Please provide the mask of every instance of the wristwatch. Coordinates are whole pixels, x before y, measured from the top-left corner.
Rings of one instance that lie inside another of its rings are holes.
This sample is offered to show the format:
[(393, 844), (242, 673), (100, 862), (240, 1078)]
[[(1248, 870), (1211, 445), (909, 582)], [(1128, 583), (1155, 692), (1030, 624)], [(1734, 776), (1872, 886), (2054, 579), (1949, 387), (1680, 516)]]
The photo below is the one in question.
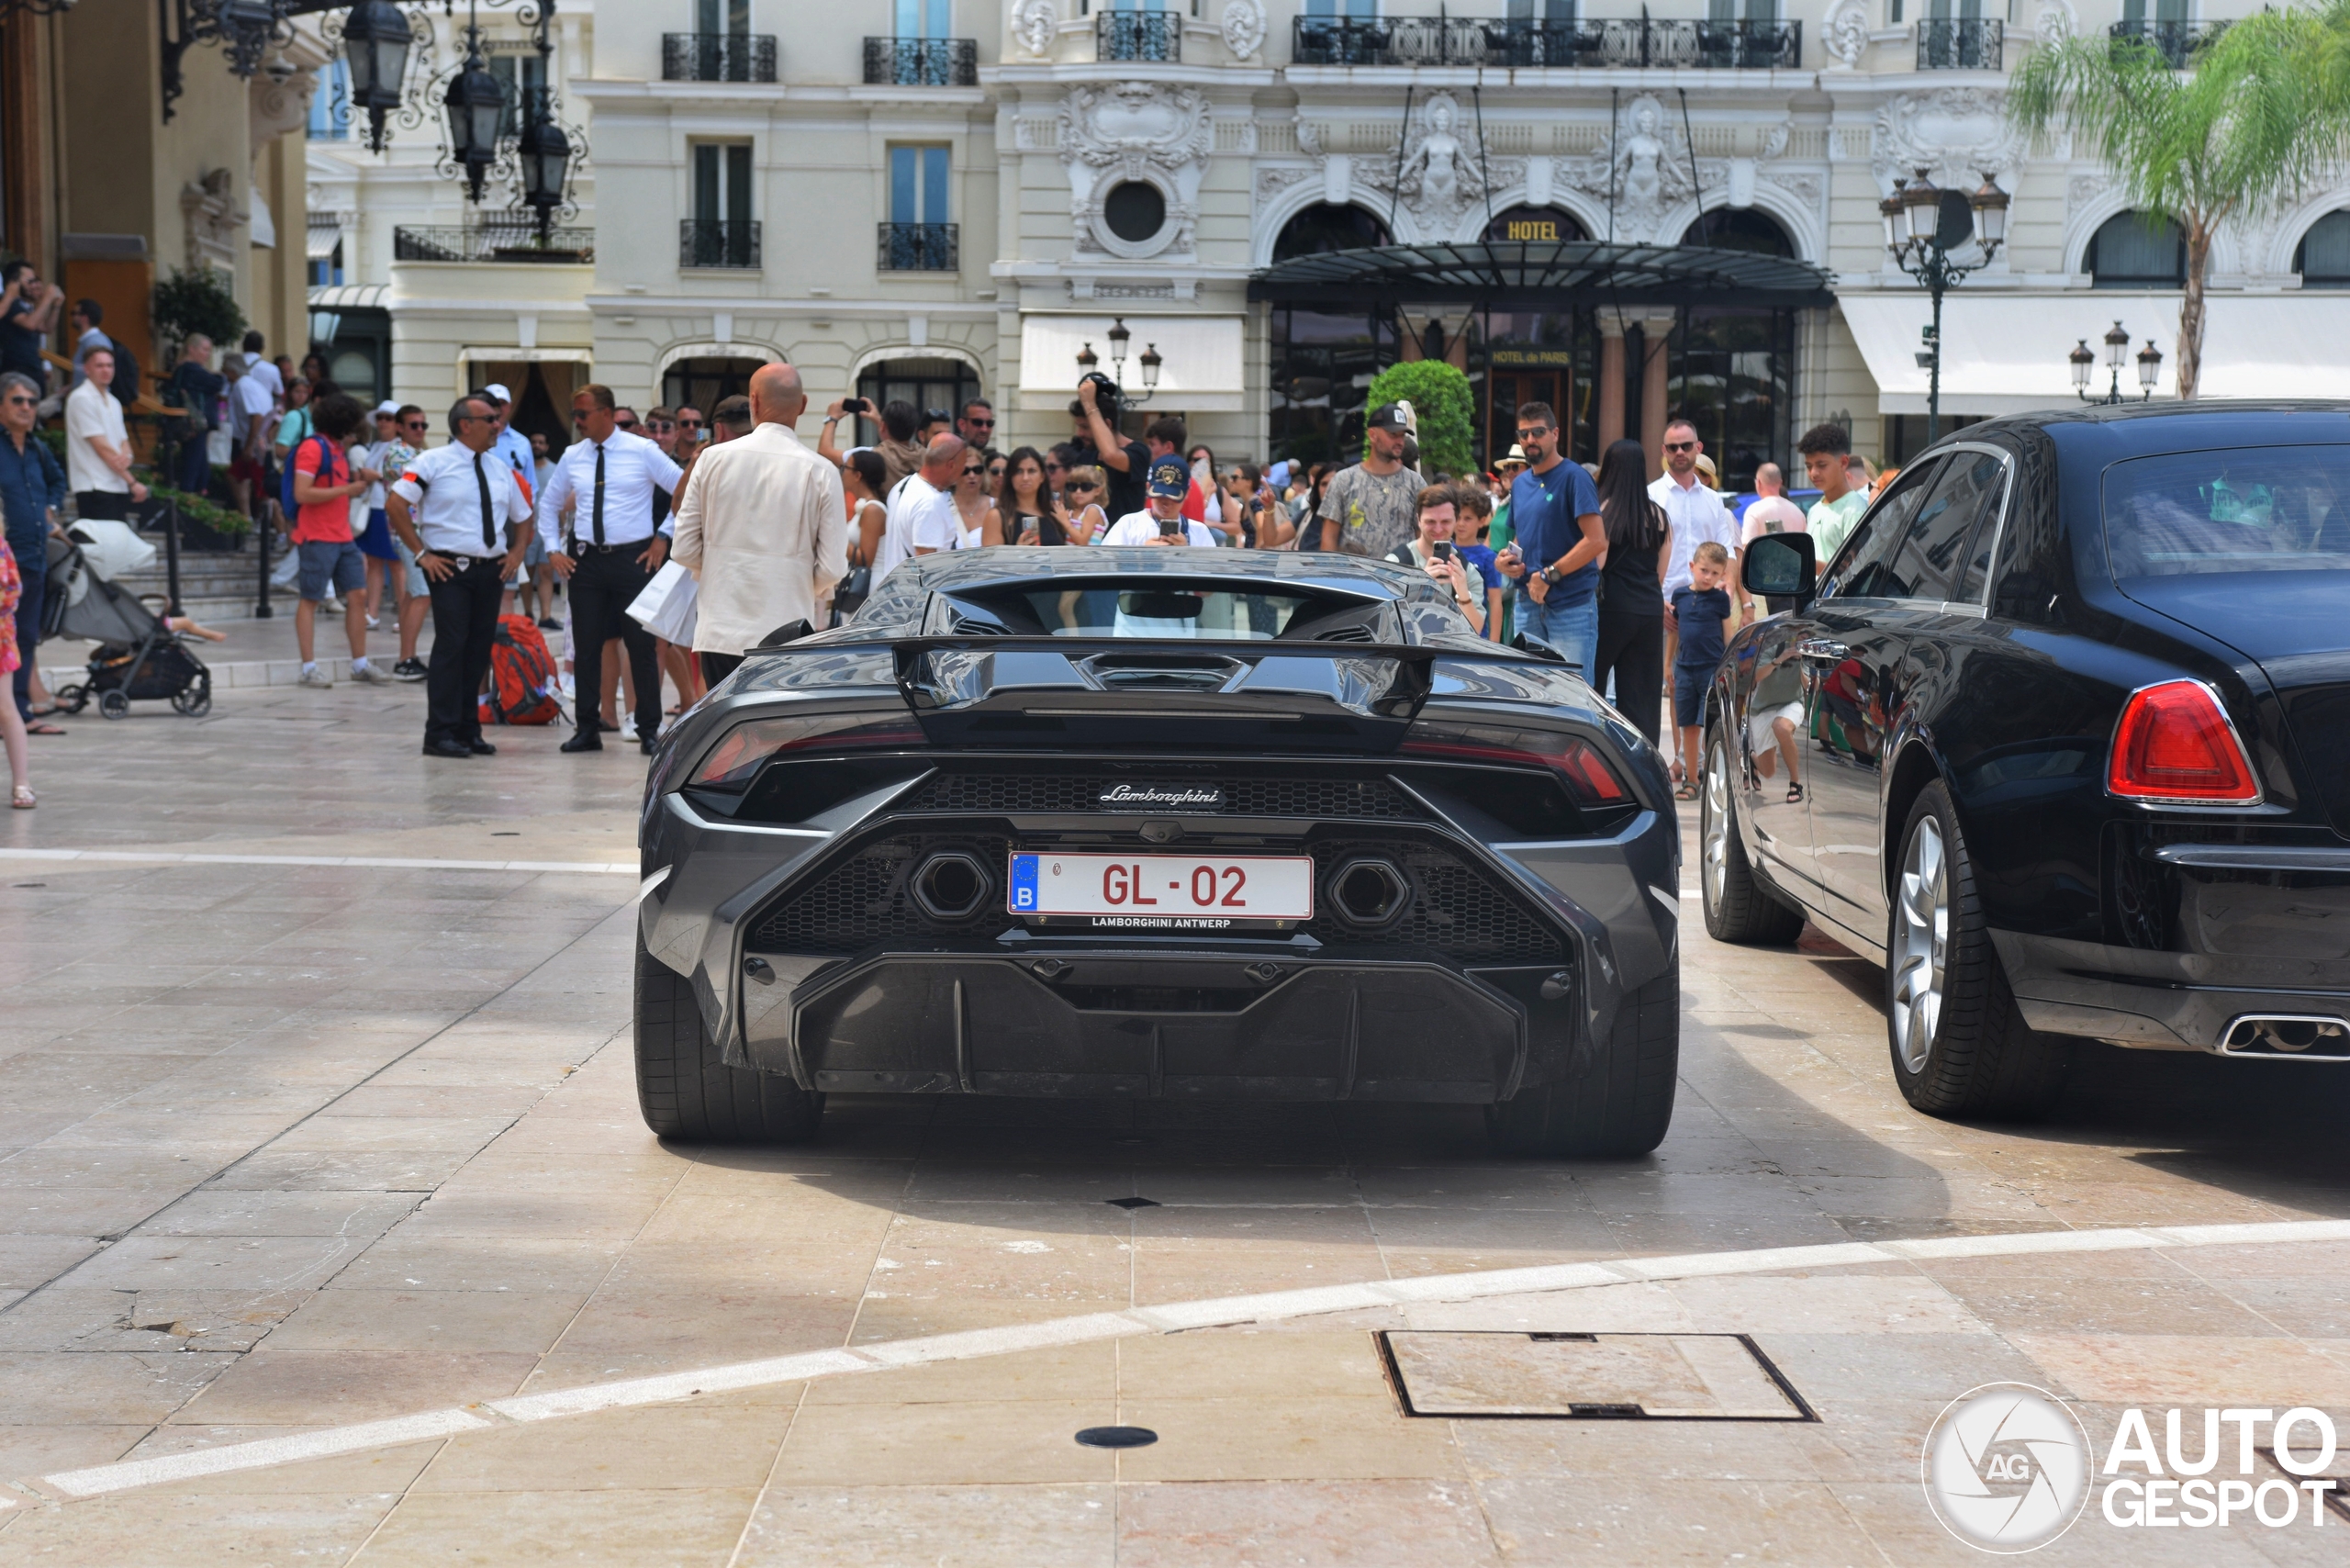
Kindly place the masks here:
[(1561, 579), (1561, 576), (1556, 565), (1544, 567), (1541, 574), (1546, 583), (1551, 586), (1556, 586)]

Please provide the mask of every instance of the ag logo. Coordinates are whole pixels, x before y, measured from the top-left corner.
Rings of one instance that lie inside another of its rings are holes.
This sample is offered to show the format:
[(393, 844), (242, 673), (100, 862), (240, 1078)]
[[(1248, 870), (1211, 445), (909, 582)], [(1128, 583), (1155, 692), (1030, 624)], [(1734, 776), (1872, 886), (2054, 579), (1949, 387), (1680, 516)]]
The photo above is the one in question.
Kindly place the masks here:
[(2042, 1547), (2069, 1529), (2087, 1502), (2089, 1479), (2088, 1447), (2085, 1432), (2072, 1413), (2042, 1390), (2019, 1383), (1991, 1383), (1969, 1392), (1941, 1413), (1927, 1439), (1921, 1466), (1924, 1491), (1938, 1519), (1964, 1541), (1992, 1553), (2020, 1553)]

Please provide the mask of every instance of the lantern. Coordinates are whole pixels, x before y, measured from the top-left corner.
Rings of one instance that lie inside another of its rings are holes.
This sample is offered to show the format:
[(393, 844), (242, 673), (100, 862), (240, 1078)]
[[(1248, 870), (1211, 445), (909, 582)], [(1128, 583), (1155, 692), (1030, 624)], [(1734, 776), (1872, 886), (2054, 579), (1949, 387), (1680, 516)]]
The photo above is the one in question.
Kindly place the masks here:
[(380, 152), (385, 149), (386, 114), (399, 106), (413, 35), (409, 21), (390, 0), (362, 0), (352, 7), (343, 28), (343, 46), (353, 106), (369, 114), (369, 149)]

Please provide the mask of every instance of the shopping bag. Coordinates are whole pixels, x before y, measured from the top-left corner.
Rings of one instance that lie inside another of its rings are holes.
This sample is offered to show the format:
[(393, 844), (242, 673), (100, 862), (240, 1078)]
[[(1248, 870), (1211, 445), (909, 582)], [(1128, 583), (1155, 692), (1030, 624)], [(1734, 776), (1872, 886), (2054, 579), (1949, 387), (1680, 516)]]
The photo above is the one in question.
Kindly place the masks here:
[(665, 563), (626, 611), (656, 636), (677, 646), (690, 647), (697, 623), (698, 583), (687, 569), (674, 561)]

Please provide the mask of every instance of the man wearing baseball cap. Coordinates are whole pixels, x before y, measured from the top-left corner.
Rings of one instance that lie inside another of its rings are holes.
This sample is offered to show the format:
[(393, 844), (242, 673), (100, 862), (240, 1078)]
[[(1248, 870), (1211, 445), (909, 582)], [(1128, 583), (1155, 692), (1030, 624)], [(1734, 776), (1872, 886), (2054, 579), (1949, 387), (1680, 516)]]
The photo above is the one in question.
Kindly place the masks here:
[(1118, 519), (1100, 543), (1107, 546), (1214, 546), (1215, 535), (1202, 522), (1185, 521), (1181, 512), (1192, 482), (1189, 468), (1180, 456), (1169, 453), (1154, 459), (1147, 473), (1147, 509)]
[(1320, 512), (1324, 548), (1379, 559), (1415, 537), (1418, 493), (1426, 487), (1421, 475), (1404, 461), (1407, 444), (1415, 435), (1416, 420), (1410, 403), (1398, 400), (1374, 408), (1368, 420), (1366, 454), (1360, 464), (1343, 469), (1329, 482)]
[(527, 437), (513, 430), (510, 423), (513, 408), (512, 395), (504, 385), (492, 383), (484, 388), (481, 394), (495, 409), (497, 436), (491, 450), (515, 472), (527, 498), (535, 498), (536, 477), (535, 458)]

